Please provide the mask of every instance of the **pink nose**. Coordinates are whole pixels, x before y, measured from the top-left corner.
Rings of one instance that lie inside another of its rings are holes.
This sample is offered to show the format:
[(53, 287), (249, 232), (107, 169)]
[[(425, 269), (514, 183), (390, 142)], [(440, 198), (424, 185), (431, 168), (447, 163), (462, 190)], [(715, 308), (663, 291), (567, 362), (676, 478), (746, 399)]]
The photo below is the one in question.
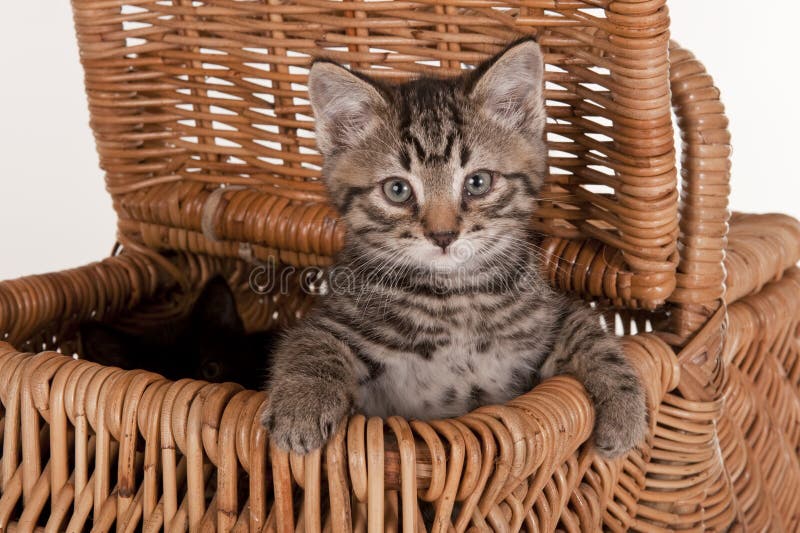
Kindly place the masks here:
[(457, 233), (454, 231), (446, 231), (442, 232), (434, 232), (426, 234), (427, 238), (435, 244), (440, 247), (441, 247), (444, 252), (450, 244), (457, 238)]

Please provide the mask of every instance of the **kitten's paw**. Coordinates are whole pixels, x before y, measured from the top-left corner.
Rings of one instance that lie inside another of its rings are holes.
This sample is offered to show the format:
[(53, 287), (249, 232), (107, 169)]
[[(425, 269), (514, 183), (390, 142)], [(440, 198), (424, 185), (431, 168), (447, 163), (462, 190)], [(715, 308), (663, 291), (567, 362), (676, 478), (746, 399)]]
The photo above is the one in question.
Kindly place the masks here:
[(606, 458), (616, 458), (628, 452), (643, 441), (647, 432), (647, 411), (645, 395), (637, 379), (635, 385), (625, 384), (610, 392), (607, 398), (596, 405), (596, 417), (594, 433), (595, 446), (599, 454)]
[(351, 405), (351, 398), (344, 387), (337, 388), (327, 383), (322, 383), (302, 386), (276, 382), (269, 392), (270, 400), (262, 415), (262, 424), (268, 429), (271, 439), (282, 449), (302, 454), (307, 453), (323, 446), (334, 433), (340, 422), (349, 412)]

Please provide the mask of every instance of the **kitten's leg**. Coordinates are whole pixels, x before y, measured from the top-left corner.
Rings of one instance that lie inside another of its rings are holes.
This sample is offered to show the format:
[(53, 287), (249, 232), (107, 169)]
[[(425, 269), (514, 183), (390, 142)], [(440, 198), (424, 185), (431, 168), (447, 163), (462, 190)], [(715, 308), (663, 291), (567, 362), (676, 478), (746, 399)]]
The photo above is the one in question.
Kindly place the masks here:
[(362, 364), (355, 357), (350, 347), (326, 330), (309, 322), (302, 324), (280, 343), (274, 355), (268, 405), (262, 414), (262, 423), (270, 431), (270, 437), (282, 449), (303, 453), (319, 448), (333, 435), (338, 425), (349, 412), (352, 405), (358, 377)]
[(578, 302), (568, 302), (558, 330), (554, 332), (556, 339), (552, 353), (548, 357), (541, 370), (542, 379), (559, 374), (569, 374), (581, 381), (595, 405), (596, 417), (594, 433), (596, 447), (601, 454), (610, 458), (626, 453), (644, 439), (647, 427), (646, 399), (639, 377), (625, 358), (617, 338), (611, 333), (605, 332), (600, 324), (598, 315), (591, 309)]

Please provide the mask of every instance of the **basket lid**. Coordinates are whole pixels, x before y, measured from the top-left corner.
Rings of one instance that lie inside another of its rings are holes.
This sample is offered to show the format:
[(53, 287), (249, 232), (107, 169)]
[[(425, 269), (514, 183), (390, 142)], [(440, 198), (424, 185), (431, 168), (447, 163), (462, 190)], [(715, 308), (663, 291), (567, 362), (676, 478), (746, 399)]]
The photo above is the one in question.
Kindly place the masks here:
[(75, 19), (97, 147), (118, 217), (119, 238), (123, 245), (257, 259), (275, 258), (297, 266), (329, 264), (344, 235), (319, 176), (321, 159), (315, 148), (312, 117), (305, 86), (309, 61), (322, 55), (382, 78), (403, 79), (422, 72), (453, 73), (484, 59), (521, 34), (535, 35), (545, 51), (550, 173), (543, 191), (535, 227), (546, 235), (542, 264), (552, 282), (562, 289), (628, 307), (656, 308), (675, 288), (678, 227), (678, 200), (668, 74), (668, 15), (662, 2), (619, 1), (602, 8), (590, 1), (537, 1), (526, 7), (500, 2), (369, 2), (267, 1), (100, 3), (93, 0), (73, 0)]

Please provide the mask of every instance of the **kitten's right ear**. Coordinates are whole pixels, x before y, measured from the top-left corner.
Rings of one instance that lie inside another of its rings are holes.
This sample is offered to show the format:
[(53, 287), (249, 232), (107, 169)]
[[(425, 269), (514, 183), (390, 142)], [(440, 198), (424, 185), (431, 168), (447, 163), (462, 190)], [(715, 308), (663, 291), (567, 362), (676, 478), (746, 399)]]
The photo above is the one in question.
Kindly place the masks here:
[(543, 79), (544, 67), (542, 51), (537, 43), (530, 39), (524, 39), (511, 44), (499, 54), (474, 70), (468, 80), (472, 84), (471, 95), (488, 117), (511, 129), (529, 131), (535, 138), (541, 138), (546, 122)]
[(316, 144), (324, 156), (328, 156), (348, 147), (352, 147), (368, 135), (378, 120), (378, 112), (385, 102), (379, 90), (370, 82), (354, 74), (340, 65), (326, 61), (317, 61), (312, 66), (309, 73), (308, 88), (310, 100), (316, 120)]

